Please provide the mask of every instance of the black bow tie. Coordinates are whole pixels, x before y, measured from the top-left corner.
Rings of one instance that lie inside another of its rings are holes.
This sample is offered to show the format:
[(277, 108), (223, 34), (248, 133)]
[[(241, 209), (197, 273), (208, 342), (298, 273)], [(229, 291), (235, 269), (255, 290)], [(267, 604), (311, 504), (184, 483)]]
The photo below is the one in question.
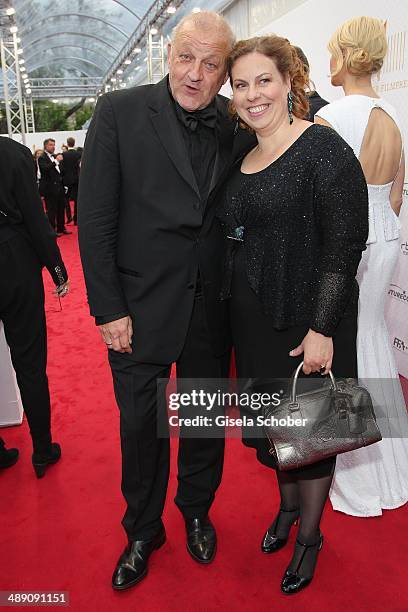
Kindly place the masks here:
[(211, 105), (203, 110), (196, 111), (192, 113), (185, 111), (182, 107), (178, 106), (178, 115), (181, 122), (189, 129), (193, 132), (195, 132), (197, 128), (199, 123), (209, 128), (214, 129), (216, 125), (216, 121), (217, 115), (215, 105)]

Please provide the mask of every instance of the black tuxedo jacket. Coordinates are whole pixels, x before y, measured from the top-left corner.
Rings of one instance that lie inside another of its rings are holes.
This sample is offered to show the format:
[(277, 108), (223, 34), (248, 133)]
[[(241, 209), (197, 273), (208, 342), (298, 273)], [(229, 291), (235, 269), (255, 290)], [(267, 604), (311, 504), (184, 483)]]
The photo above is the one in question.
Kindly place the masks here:
[(63, 193), (62, 170), (60, 166), (60, 172), (57, 171), (55, 163), (51, 160), (47, 154), (43, 153), (38, 159), (38, 163), (41, 175), (39, 189), (40, 187), (40, 192), (45, 198), (60, 195)]
[(219, 300), (220, 283), (223, 259), (224, 241), (219, 225), (214, 219), (216, 194), (235, 156), (254, 142), (246, 133), (234, 138), (234, 125), (227, 113), (227, 98), (216, 96), (218, 148), (208, 200), (205, 206), (200, 203), (200, 196), (183, 137), (168, 90), (167, 77), (159, 83), (106, 94), (100, 97), (87, 136), (82, 158), (79, 191), (79, 229), (80, 249), (92, 316), (105, 316), (126, 312), (132, 315), (134, 332), (132, 348), (135, 359), (146, 362), (169, 363), (177, 359), (183, 347), (192, 310), (198, 267), (201, 275), (209, 332), (215, 354), (221, 354), (229, 347), (229, 328), (225, 302)]
[(79, 165), (81, 158), (81, 154), (74, 149), (70, 149), (62, 153), (63, 157), (62, 168), (63, 181), (64, 185), (69, 186), (77, 184), (79, 179)]
[(56, 285), (60, 285), (67, 280), (68, 276), (56, 241), (55, 233), (52, 229), (44, 212), (43, 205), (39, 195), (36, 176), (36, 170), (30, 150), (26, 147), (8, 138), (0, 137), (0, 175), (1, 179), (0, 200), (0, 242), (4, 236), (24, 235), (34, 249), (42, 265), (47, 267)]

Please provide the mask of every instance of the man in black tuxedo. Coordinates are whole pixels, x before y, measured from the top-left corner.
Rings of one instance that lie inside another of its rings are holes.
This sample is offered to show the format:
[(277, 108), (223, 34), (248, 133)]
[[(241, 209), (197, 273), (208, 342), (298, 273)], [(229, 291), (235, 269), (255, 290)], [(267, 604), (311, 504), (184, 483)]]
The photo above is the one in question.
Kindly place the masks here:
[(78, 188), (81, 153), (75, 149), (75, 139), (72, 137), (68, 137), (67, 142), (68, 150), (62, 153), (62, 158), (63, 184), (67, 189), (67, 193), (66, 195), (68, 203), (74, 200), (74, 218), (73, 216), (74, 225), (77, 225), (77, 210)]
[(52, 228), (56, 231), (58, 237), (62, 235), (72, 233), (65, 229), (64, 215), (65, 211), (65, 202), (64, 189), (62, 177), (62, 169), (59, 165), (63, 158), (61, 154), (55, 156), (55, 139), (48, 138), (44, 142), (44, 153), (39, 157), (38, 162), (41, 176), (40, 181), (40, 192), (44, 197), (46, 205), (47, 215)]
[[(113, 589), (124, 589), (137, 583), (146, 575), (150, 553), (165, 542), (165, 532), (162, 517), (169, 474), (169, 439), (157, 435), (157, 422), (166, 419), (163, 395), (157, 396), (157, 379), (168, 379), (173, 361), (177, 364), (177, 378), (224, 378), (228, 376), (230, 342), (227, 312), (219, 297), (223, 250), (222, 233), (214, 219), (216, 191), (233, 160), (234, 123), (228, 116), (227, 99), (216, 94), (227, 78), (226, 60), (233, 44), (233, 34), (227, 23), (217, 13), (203, 12), (185, 17), (176, 29), (169, 50), (169, 75), (159, 83), (106, 94), (100, 98), (88, 133), (82, 160), (79, 190), (79, 239), (91, 312), (108, 347), (116, 397), (119, 406), (122, 455), (122, 491), (128, 505), (123, 521), (129, 542), (118, 562), (112, 580)], [(209, 563), (215, 556), (217, 535), (208, 515), (222, 476), (224, 439), (180, 438), (178, 461), (178, 489), (175, 501), (185, 518), (188, 552), (199, 563)]]

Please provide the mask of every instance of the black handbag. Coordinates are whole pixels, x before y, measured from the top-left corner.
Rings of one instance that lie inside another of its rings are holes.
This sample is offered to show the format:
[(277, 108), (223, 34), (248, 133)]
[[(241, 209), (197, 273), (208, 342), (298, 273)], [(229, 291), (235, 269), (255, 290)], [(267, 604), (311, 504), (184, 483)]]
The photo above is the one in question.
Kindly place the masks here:
[(376, 443), (382, 439), (376, 420), (371, 398), (369, 392), (354, 379), (340, 379), (336, 381), (331, 371), (329, 372), (330, 384), (325, 381), (320, 388), (301, 394), (295, 392), (303, 361), (295, 371), (292, 381), (290, 396), (284, 396), (278, 406), (266, 405), (263, 409), (263, 429), (271, 445), (270, 452), (275, 458), (278, 468), (282, 470), (288, 470), (308, 465), (329, 457)]

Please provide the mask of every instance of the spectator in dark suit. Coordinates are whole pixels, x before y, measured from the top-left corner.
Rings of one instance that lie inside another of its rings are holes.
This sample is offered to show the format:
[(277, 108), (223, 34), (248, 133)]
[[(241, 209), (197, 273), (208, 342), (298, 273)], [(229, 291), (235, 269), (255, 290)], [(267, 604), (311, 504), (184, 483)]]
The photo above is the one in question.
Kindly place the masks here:
[(56, 231), (58, 237), (62, 235), (72, 233), (65, 229), (64, 218), (65, 204), (64, 189), (60, 164), (63, 158), (61, 154), (55, 156), (55, 140), (50, 138), (44, 141), (44, 154), (38, 158), (39, 169), (41, 174), (40, 183), (40, 193), (44, 196), (46, 204), (47, 215), (52, 228)]
[[(38, 477), (43, 476), (49, 464), (58, 462), (61, 452), (59, 445), (52, 442), (49, 387), (46, 373), (47, 349), (42, 267), (46, 266), (56, 286), (55, 294), (62, 297), (69, 291), (68, 276), (52, 230), (44, 214), (43, 206), (38, 192), (32, 156), (29, 149), (8, 138), (0, 138), (0, 173), (2, 180), (0, 195), (0, 318), (3, 322), (6, 341), (9, 346), (24, 409), (30, 429), (33, 445), (33, 467)], [(6, 460), (10, 460), (10, 451), (6, 451), (0, 441), (0, 452)]]
[[(62, 169), (63, 171), (63, 181), (64, 185), (67, 189), (67, 193), (68, 207), (70, 200), (74, 201), (74, 225), (77, 225), (77, 203), (78, 193), (79, 171), (81, 157), (81, 153), (75, 149), (75, 140), (72, 136), (67, 139), (68, 150), (62, 153), (63, 159)], [(71, 213), (70, 206), (69, 208), (69, 213)]]
[(322, 98), (315, 89), (315, 84), (309, 79), (310, 68), (308, 60), (306, 56), (301, 48), (296, 46), (295, 48), (298, 55), (304, 66), (307, 73), (307, 77), (313, 89), (309, 90), (307, 93), (309, 101), (309, 110), (308, 114), (305, 119), (312, 122), (314, 121), (314, 117), (318, 110), (329, 103), (329, 102)]

